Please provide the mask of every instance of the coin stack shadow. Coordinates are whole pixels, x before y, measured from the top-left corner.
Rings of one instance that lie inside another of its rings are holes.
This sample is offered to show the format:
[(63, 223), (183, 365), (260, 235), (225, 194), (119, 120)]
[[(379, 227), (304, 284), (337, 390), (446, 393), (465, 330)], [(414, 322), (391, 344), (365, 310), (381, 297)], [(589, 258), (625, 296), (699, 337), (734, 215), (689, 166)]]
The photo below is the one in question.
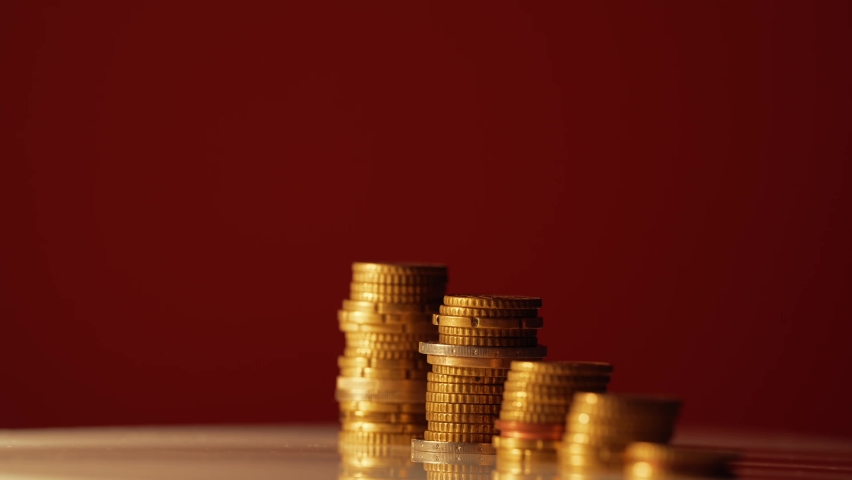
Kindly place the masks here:
[(338, 359), (340, 374), (337, 379), (336, 398), (339, 403), (342, 428), (340, 434), (340, 452), (343, 457), (341, 477), (377, 478), (412, 473), (405, 470), (412, 466), (409, 447), (411, 439), (421, 438), (426, 428), (425, 408), (426, 378), (429, 367), (418, 350), (419, 342), (437, 339), (437, 329), (431, 322), (431, 315), (436, 312), (445, 292), (448, 271), (444, 265), (366, 263), (357, 262), (352, 265), (353, 274), (349, 299), (343, 301), (343, 307), (338, 312), (339, 325), (346, 337), (345, 354)]
[(432, 322), (438, 326), (439, 342), (421, 342), (420, 352), (426, 354), (427, 362), (433, 366), (427, 377), (426, 414), (428, 425), (423, 440), (412, 440), (412, 459), (423, 463), (429, 480), (490, 480), (494, 450), (491, 444), (502, 399), (503, 386), (512, 359), (539, 360), (546, 355), (546, 347), (537, 345), (536, 331), (544, 325), (538, 314), (542, 299), (534, 297), (479, 295), (447, 295)]
[(624, 452), (632, 442), (668, 443), (672, 437), (681, 402), (673, 398), (653, 396), (595, 393), (575, 393), (566, 420), (565, 434), (559, 452), (559, 463), (564, 478), (581, 478), (586, 475), (621, 474), (624, 467)]
[(554, 474), (558, 471), (558, 449), (564, 434), (566, 417), (575, 392), (605, 392), (613, 369), (611, 364), (595, 362), (543, 362), (513, 361), (504, 386), (503, 401), (499, 418), (494, 424), (501, 433), (492, 440), (497, 454), (495, 479), (525, 477), (534, 478), (541, 475)]
[(625, 478), (629, 480), (678, 479), (710, 479), (737, 478), (731, 468), (731, 464), (739, 458), (738, 452), (729, 450), (713, 449), (701, 447), (675, 446), (640, 442), (631, 444), (624, 453), (625, 466), (624, 471)]

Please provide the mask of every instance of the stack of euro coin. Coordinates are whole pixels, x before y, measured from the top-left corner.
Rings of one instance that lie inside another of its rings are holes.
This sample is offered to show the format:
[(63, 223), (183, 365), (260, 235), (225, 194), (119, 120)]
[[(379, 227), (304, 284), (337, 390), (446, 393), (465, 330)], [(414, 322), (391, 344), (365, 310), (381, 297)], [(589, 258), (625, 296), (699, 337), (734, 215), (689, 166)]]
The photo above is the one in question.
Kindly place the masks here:
[[(448, 295), (432, 320), (439, 330), (439, 342), (421, 342), (420, 349), (433, 369), (427, 376), (426, 406), (428, 426), (423, 440), (412, 441), (412, 456), (417, 457), (418, 451), (432, 452), (444, 445), (447, 452), (457, 453), (475, 450), (480, 455), (493, 456), (494, 450), (491, 441), (496, 431), (494, 423), (498, 416), (502, 400), (503, 386), (512, 360), (522, 359), (539, 360), (546, 355), (546, 347), (537, 345), (536, 331), (543, 326), (543, 320), (537, 315), (542, 301), (535, 297), (480, 295)], [(424, 462), (427, 473), (436, 479), (454, 475), (467, 475), (469, 479), (482, 475), (489, 476), (494, 460), (470, 456), (460, 459), (444, 458), (448, 463), (443, 466)]]
[(436, 340), (437, 328), (431, 324), (431, 315), (437, 311), (446, 289), (447, 269), (441, 265), (374, 263), (355, 262), (352, 266), (353, 276), (350, 288), (350, 298), (343, 301), (342, 309), (338, 311), (339, 324), (346, 337), (344, 355), (339, 358), (340, 374), (337, 379), (336, 399), (339, 403), (342, 428), (340, 435), (341, 443), (408, 445), (412, 438), (421, 438), (426, 427), (425, 408), (427, 363), (418, 350), (419, 342)]
[(664, 397), (583, 392), (575, 394), (566, 419), (566, 428), (559, 454), (560, 463), (564, 478), (584, 478), (576, 475), (594, 472), (613, 471), (622, 472), (624, 461), (624, 453), (630, 443), (637, 442), (668, 443), (672, 435), (681, 404), (680, 400)]
[(610, 364), (595, 362), (547, 362), (513, 361), (504, 386), (503, 401), (499, 418), (494, 424), (501, 434), (492, 440), (497, 452), (497, 472), (505, 475), (538, 475), (556, 472), (558, 459), (558, 449), (565, 431), (565, 419), (575, 392), (605, 392), (613, 369)]
[(631, 444), (624, 453), (625, 464), (624, 473), (626, 479), (633, 480), (671, 480), (735, 478), (731, 463), (738, 459), (739, 455), (735, 451), (712, 449), (700, 447), (675, 446), (641, 442)]

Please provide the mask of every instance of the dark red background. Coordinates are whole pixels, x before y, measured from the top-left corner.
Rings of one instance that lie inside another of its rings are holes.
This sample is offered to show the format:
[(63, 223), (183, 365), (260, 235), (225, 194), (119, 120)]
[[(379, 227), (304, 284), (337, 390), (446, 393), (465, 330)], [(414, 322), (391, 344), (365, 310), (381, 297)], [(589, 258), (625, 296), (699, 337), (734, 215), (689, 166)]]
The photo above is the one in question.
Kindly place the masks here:
[(668, 393), (684, 397), (683, 423), (852, 434), (850, 373), (852, 238), (849, 177), (852, 118), (850, 2), (520, 2), (47, 2), (0, 2), (0, 200), (3, 214), (0, 241), (0, 427), (203, 422), (335, 421), (336, 358), (344, 346), (334, 313), (347, 293), (350, 261), (364, 259), (438, 261), (450, 265), (450, 291), (540, 295), (545, 300), (543, 340), (554, 359), (606, 360), (617, 365), (613, 390)]

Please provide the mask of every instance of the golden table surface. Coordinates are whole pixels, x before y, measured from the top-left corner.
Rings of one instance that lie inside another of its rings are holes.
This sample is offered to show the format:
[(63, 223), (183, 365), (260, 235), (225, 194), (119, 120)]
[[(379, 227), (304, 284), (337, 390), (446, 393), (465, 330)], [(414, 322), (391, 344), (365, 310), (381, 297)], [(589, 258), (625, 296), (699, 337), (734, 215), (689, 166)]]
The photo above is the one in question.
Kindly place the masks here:
[[(340, 457), (337, 452), (337, 425), (309, 425), (287, 424), (255, 426), (175, 426), (0, 430), (0, 479), (177, 479), (243, 479), (250, 480), (299, 478), (325, 480), (338, 479), (341, 469)], [(852, 439), (786, 434), (681, 428), (673, 443), (742, 449), (744, 456), (737, 469), (740, 478), (783, 479), (794, 478), (811, 480), (852, 478)], [(413, 467), (412, 472), (423, 471)]]

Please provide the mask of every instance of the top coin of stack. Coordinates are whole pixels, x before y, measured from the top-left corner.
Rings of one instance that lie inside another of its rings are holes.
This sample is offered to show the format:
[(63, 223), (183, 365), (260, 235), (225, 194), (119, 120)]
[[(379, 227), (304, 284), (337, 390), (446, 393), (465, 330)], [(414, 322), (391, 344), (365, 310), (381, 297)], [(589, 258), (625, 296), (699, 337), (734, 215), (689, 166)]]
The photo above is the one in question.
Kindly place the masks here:
[(425, 412), (426, 374), (429, 368), (418, 351), (419, 342), (437, 339), (437, 329), (430, 322), (432, 314), (436, 312), (446, 289), (447, 269), (442, 265), (375, 263), (356, 262), (352, 266), (353, 276), (350, 288), (350, 297), (338, 312), (339, 325), (346, 337), (344, 355), (339, 358), (340, 375), (337, 380), (336, 398), (340, 404), (342, 428), (341, 442), (392, 444), (408, 444), (412, 438), (421, 438), (426, 426)]
[(565, 431), (565, 419), (574, 394), (579, 391), (592, 392), (605, 392), (613, 369), (610, 364), (593, 362), (545, 362), (513, 361), (507, 379), (504, 385), (503, 401), (499, 419), (494, 423), (501, 435), (492, 439), (497, 453), (497, 470), (502, 473), (525, 474), (538, 474), (552, 471), (558, 458), (557, 449)]
[(735, 478), (730, 464), (739, 458), (738, 452), (722, 450), (682, 446), (674, 446), (640, 442), (631, 444), (624, 453), (625, 465), (624, 472), (625, 478), (633, 480), (692, 479), (706, 479)]
[(629, 444), (635, 442), (667, 443), (671, 438), (681, 403), (678, 399), (663, 397), (594, 393), (576, 393), (570, 407), (566, 420), (566, 429), (560, 452), (560, 461), (563, 471), (576, 472), (584, 472), (615, 469), (620, 470), (623, 466), (623, 454)]
[[(546, 347), (537, 345), (536, 330), (542, 327), (543, 321), (538, 316), (541, 299), (534, 297), (479, 295), (449, 295), (444, 297), (444, 303), (433, 317), (433, 324), (438, 325), (439, 337), (438, 342), (421, 342), (420, 352), (426, 354), (427, 362), (432, 365), (432, 371), (427, 377), (426, 416), (429, 423), (423, 441), (465, 444), (480, 444), (482, 453), (494, 454), (490, 442), (495, 432), (494, 421), (497, 417), (502, 399), (503, 386), (511, 361), (518, 359), (540, 359), (546, 355)], [(412, 442), (413, 450), (428, 450), (417, 442)]]

